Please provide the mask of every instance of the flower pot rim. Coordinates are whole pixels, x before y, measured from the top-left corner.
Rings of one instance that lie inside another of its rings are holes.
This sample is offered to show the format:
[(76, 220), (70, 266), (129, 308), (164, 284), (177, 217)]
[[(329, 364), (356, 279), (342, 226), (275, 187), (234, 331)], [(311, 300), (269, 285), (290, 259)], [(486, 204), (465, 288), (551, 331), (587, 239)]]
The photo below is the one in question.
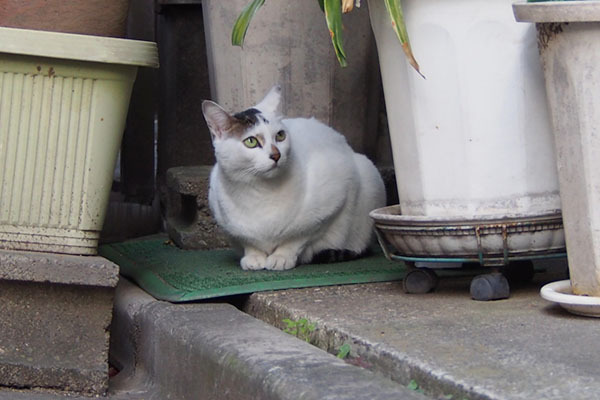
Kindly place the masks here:
[(490, 224), (527, 223), (536, 222), (540, 223), (549, 222), (553, 224), (562, 222), (561, 210), (557, 210), (538, 213), (499, 213), (471, 215), (469, 212), (462, 215), (451, 215), (447, 216), (439, 215), (434, 216), (428, 215), (412, 215), (402, 214), (400, 204), (395, 204), (370, 211), (370, 217), (381, 223), (399, 224), (406, 225), (437, 225), (441, 224), (456, 225), (463, 225), (465, 226)]
[(148, 67), (159, 67), (157, 46), (154, 42), (96, 36), (23, 29), (0, 27), (0, 53), (4, 53), (85, 61)]
[(564, 1), (554, 1), (529, 3), (524, 0), (520, 0), (512, 4), (515, 18), (518, 22), (551, 23), (566, 22), (593, 22), (600, 21), (600, 1), (596, 0)]

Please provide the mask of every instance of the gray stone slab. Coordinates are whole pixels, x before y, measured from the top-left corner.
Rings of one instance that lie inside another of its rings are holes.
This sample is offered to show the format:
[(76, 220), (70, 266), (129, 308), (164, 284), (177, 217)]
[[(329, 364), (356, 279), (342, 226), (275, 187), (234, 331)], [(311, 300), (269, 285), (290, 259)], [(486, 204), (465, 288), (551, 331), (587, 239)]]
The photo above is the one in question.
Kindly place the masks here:
[[(151, 300), (140, 293), (139, 289), (125, 282), (118, 287), (116, 304), (120, 311), (116, 312), (114, 325), (122, 324), (120, 338), (134, 344), (136, 351), (113, 354), (113, 358), (127, 370), (127, 363), (135, 362), (135, 368), (129, 370), (124, 380), (146, 384), (147, 399), (289, 399), (375, 399), (424, 399), (421, 395), (361, 368), (350, 365), (319, 349), (293, 337), (226, 304), (203, 304), (177, 305)], [(127, 382), (120, 382), (119, 387), (127, 386)]]
[(167, 198), (166, 223), (168, 236), (178, 246), (185, 249), (208, 249), (229, 247), (229, 243), (226, 237), (212, 216), (208, 202), (209, 179), (212, 166), (187, 166), (170, 168), (167, 172), (166, 182), (168, 193)]
[(202, 194), (206, 194), (208, 189), (207, 182), (213, 167), (208, 165), (200, 165), (198, 166), (175, 167), (168, 169), (166, 178), (167, 186), (176, 193), (187, 195), (197, 196)]
[(112, 301), (114, 289), (111, 288), (0, 280), (0, 301), (2, 308), (0, 315), (0, 386), (23, 388), (31, 387), (50, 388), (90, 394), (104, 394), (108, 386), (108, 351), (109, 329), (112, 312)]
[(28, 390), (20, 390), (4, 388), (0, 390), (0, 400), (56, 400), (60, 399), (79, 400), (88, 400), (91, 398), (89, 396), (73, 395), (52, 391), (43, 391), (27, 389)]
[(281, 327), (283, 318), (305, 318), (317, 324), (319, 346), (332, 350), (347, 342), (352, 346), (351, 356), (359, 363), (405, 385), (413, 378), (432, 396), (452, 395), (456, 398), (505, 400), (530, 399), (597, 399), (600, 392), (600, 354), (597, 350), (599, 320), (575, 316), (540, 298), (539, 289), (546, 282), (565, 278), (563, 268), (555, 275), (537, 275), (534, 283), (514, 288), (509, 299), (491, 302), (471, 301), (469, 294), (469, 278), (442, 279), (436, 292), (425, 295), (404, 295), (400, 283), (391, 283), (315, 288), (252, 294), (247, 307), (248, 313)]
[(0, 252), (0, 302), (2, 309), (0, 316), (0, 386), (20, 388), (42, 388), (97, 395), (104, 394), (108, 387), (108, 357), (109, 331), (112, 315), (114, 289), (118, 281), (118, 266), (102, 257), (75, 256), (36, 252), (4, 251)]
[(39, 252), (0, 250), (0, 280), (24, 281), (97, 286), (102, 287), (113, 287), (117, 286), (119, 269), (117, 265), (104, 258), (97, 256), (79, 256)]
[(22, 390), (5, 388), (0, 388), (0, 400), (89, 400), (93, 398), (99, 399), (116, 400), (148, 400), (149, 396), (146, 392), (140, 393), (135, 393), (124, 391), (115, 394), (104, 396), (95, 396), (93, 397), (58, 391), (51, 390), (29, 389)]

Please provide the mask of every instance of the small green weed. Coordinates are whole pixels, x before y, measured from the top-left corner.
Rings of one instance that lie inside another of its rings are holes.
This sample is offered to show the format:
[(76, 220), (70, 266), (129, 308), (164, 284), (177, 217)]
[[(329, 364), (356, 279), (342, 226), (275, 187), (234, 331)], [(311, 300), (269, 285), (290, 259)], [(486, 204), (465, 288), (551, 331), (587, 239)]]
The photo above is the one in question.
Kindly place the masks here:
[(307, 319), (303, 318), (299, 319), (296, 321), (287, 318), (282, 320), (285, 325), (283, 331), (309, 343), (311, 343), (312, 335), (316, 328), (316, 326), (314, 323), (310, 323)]
[(351, 346), (347, 343), (344, 343), (338, 350), (337, 358), (341, 359), (345, 359), (349, 354), (351, 350)]
[(408, 389), (418, 392), (423, 394), (424, 392), (422, 388), (421, 389), (419, 385), (414, 379), (412, 380), (411, 380), (407, 386)]

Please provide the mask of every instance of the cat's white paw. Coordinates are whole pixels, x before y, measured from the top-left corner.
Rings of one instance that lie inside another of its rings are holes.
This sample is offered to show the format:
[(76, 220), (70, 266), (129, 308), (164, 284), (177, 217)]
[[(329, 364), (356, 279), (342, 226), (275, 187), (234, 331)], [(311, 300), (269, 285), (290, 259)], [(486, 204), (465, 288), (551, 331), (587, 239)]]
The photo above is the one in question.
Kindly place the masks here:
[(269, 270), (287, 270), (291, 269), (295, 267), (297, 262), (297, 257), (293, 257), (276, 254), (273, 254), (267, 257), (266, 262), (265, 268)]
[(243, 270), (259, 270), (267, 268), (266, 263), (267, 258), (265, 256), (257, 254), (248, 255), (243, 257), (240, 262), (240, 265)]

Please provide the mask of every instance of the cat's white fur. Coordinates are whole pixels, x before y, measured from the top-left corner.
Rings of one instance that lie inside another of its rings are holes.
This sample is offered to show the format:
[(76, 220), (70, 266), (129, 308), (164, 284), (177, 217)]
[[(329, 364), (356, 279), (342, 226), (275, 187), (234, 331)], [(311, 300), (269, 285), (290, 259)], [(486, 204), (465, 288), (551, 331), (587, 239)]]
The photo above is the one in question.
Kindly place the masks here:
[[(201, 106), (212, 136), (217, 162), (211, 173), (209, 195), (209, 204), (217, 222), (231, 238), (234, 245), (244, 249), (240, 264), (246, 270), (268, 269), (273, 270), (285, 270), (310, 261), (314, 255), (323, 250), (335, 249), (362, 253), (370, 245), (372, 237), (372, 222), (368, 215), (371, 210), (385, 205), (385, 188), (380, 175), (372, 163), (363, 155), (353, 152), (343, 136), (315, 119), (295, 118), (286, 120), (277, 112), (281, 89), (276, 85), (254, 109), (260, 111), (258, 123), (242, 127), (237, 120), (214, 102), (206, 101)], [(248, 148), (242, 141), (250, 136), (261, 137), (262, 147)], [(279, 131), (285, 131), (285, 140), (277, 141), (276, 136)], [(280, 156), (276, 162), (273, 155), (278, 152)]]

